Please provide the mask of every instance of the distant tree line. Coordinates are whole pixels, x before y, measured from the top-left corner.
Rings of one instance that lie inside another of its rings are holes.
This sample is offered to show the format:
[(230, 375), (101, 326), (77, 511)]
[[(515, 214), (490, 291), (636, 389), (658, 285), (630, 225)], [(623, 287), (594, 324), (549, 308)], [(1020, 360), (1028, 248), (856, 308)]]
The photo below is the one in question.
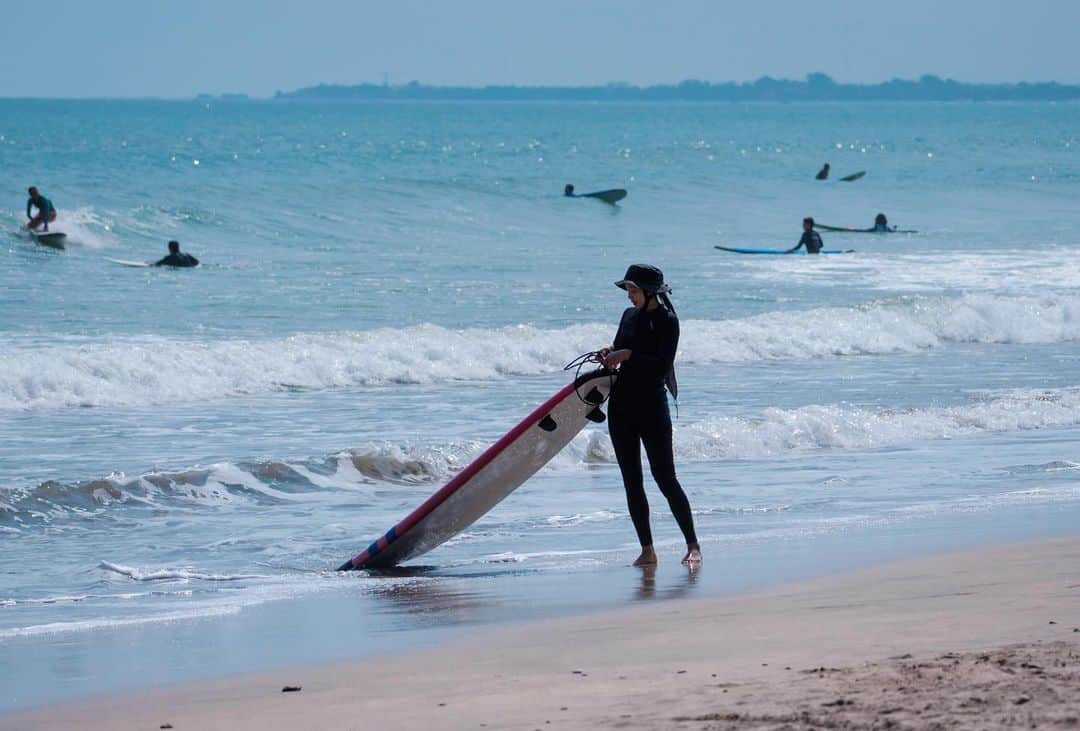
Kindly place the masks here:
[(612, 82), (602, 86), (576, 87), (514, 86), (456, 87), (430, 86), (414, 81), (401, 85), (372, 84), (346, 85), (322, 84), (289, 92), (277, 91), (275, 100), (451, 100), (518, 101), (677, 101), (700, 102), (723, 101), (763, 101), (786, 102), (809, 101), (990, 101), (1069, 100), (1080, 99), (1080, 85), (1065, 85), (1052, 82), (1005, 84), (972, 84), (926, 74), (916, 81), (897, 79), (877, 84), (852, 84), (838, 83), (824, 73), (811, 73), (802, 81), (763, 77), (753, 82), (741, 83), (713, 83), (696, 80), (687, 80), (675, 85), (637, 86), (620, 82)]

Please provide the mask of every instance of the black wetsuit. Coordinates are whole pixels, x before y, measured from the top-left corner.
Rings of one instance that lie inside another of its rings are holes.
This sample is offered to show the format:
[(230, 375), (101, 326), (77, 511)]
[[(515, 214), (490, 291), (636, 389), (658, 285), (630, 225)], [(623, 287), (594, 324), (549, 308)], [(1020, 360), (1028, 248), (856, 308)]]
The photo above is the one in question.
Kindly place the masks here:
[(624, 312), (612, 349), (631, 349), (631, 357), (622, 364), (610, 398), (609, 411), (609, 432), (622, 475), (630, 514), (642, 547), (652, 545), (648, 502), (644, 487), (640, 446), (644, 443), (652, 474), (665, 497), (688, 544), (697, 542), (689, 502), (677, 479), (673, 460), (672, 429), (665, 382), (672, 369), (679, 336), (678, 316), (662, 307), (651, 311), (629, 308)]
[(818, 254), (823, 247), (823, 243), (819, 234), (812, 229), (803, 233), (799, 242), (791, 251), (796, 251), (800, 246), (805, 246), (808, 254)]
[(160, 260), (154, 263), (154, 266), (187, 267), (196, 267), (200, 262), (193, 256), (186, 253), (181, 252), (172, 255), (171, 253)]

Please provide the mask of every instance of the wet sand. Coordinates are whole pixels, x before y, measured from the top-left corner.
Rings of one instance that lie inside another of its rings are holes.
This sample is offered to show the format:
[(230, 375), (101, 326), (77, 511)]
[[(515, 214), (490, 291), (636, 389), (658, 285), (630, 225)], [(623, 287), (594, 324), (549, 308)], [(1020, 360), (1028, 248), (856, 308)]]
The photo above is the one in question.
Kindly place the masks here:
[(754, 594), (709, 599), (672, 601), (599, 614), (484, 631), (436, 648), (382, 659), (269, 672), (129, 694), (0, 717), (0, 729), (219, 729), (419, 727), (477, 729), (614, 728), (641, 729), (846, 728), (1080, 728), (1080, 537), (968, 551), (897, 563)]

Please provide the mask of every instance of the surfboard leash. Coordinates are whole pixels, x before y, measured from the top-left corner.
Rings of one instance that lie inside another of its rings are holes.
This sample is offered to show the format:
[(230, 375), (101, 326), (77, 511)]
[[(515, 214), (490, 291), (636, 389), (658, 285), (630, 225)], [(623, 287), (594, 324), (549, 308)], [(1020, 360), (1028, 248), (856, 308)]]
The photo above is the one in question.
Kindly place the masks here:
[[(564, 371), (574, 371), (575, 394), (582, 403), (591, 406), (596, 410), (607, 400), (614, 385), (616, 372), (603, 367), (601, 351), (592, 351), (580, 355), (564, 366)], [(600, 365), (601, 375), (609, 378), (608, 396), (602, 396), (595, 388), (591, 388), (583, 395), (581, 391), (582, 375), (583, 368), (591, 364)]]

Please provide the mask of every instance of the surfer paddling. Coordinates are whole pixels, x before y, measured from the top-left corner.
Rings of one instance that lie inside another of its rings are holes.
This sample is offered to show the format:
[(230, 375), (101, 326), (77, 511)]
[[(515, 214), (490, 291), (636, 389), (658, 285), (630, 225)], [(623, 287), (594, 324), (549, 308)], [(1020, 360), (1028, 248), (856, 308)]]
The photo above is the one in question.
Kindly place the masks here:
[[(26, 215), (29, 220), (27, 227), (31, 232), (41, 227), (43, 231), (48, 232), (48, 224), (56, 220), (57, 214), (52, 202), (40, 193), (34, 185), (28, 188), (29, 197), (26, 208)], [(37, 210), (36, 215), (31, 215), (32, 208)]]
[(652, 475), (666, 499), (686, 541), (687, 551), (681, 563), (691, 566), (700, 565), (702, 559), (688, 499), (677, 478), (673, 458), (672, 431), (667, 392), (677, 397), (674, 363), (679, 337), (679, 320), (667, 295), (671, 290), (664, 282), (662, 270), (648, 265), (632, 265), (616, 285), (626, 291), (633, 306), (624, 311), (613, 345), (600, 351), (604, 366), (619, 373), (611, 393), (608, 412), (609, 432), (623, 479), (629, 510), (642, 550), (633, 566), (652, 566), (658, 562), (652, 539), (648, 502), (644, 487), (640, 446), (644, 444)]
[(168, 242), (168, 246), (169, 254), (153, 264), (156, 267), (161, 266), (178, 267), (185, 268), (198, 266), (199, 262), (194, 256), (180, 251), (179, 241), (173, 240)]

